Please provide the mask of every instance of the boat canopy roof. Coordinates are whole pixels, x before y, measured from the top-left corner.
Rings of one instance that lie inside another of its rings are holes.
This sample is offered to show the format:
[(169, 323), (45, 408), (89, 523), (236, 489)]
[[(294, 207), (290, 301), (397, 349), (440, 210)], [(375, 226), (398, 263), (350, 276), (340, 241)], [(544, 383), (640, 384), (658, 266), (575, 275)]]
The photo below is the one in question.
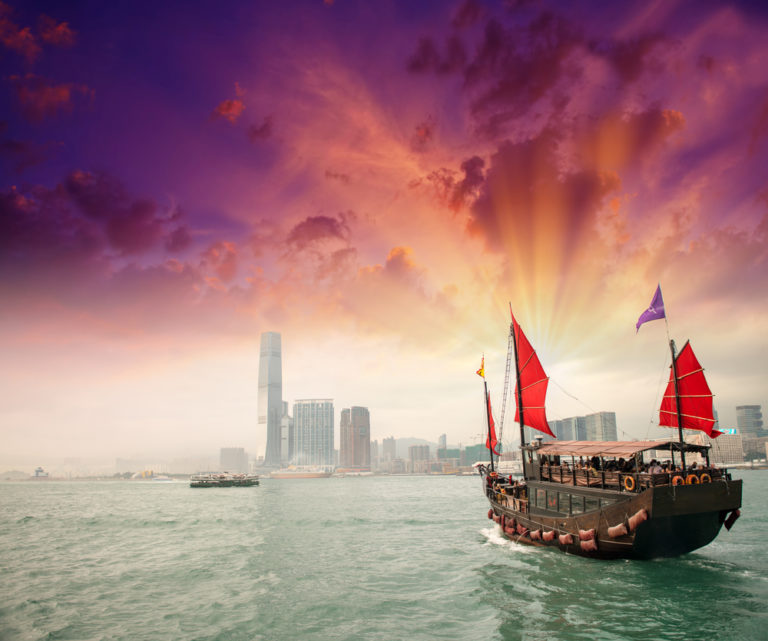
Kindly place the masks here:
[(558, 455), (616, 457), (631, 457), (642, 451), (651, 450), (668, 450), (704, 453), (710, 447), (686, 443), (681, 444), (677, 441), (556, 441), (543, 444), (539, 447), (530, 448), (542, 455)]

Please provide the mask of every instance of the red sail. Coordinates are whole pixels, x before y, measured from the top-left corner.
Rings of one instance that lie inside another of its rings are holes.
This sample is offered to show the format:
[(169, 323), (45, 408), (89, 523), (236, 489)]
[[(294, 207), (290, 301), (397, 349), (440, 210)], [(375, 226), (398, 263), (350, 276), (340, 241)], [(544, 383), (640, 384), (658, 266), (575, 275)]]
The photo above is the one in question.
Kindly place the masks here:
[(495, 455), (499, 456), (499, 452), (496, 449), (498, 442), (495, 430), (495, 424), (493, 419), (491, 407), (490, 394), (487, 392), (487, 406), (489, 430), (489, 435), (486, 440), (486, 447)]
[[(548, 383), (548, 378), (535, 352), (522, 331), (514, 316), (512, 316), (519, 371), (519, 381), (522, 392), (523, 420), (524, 425), (555, 437), (548, 425), (545, 408), (545, 400)], [(516, 409), (515, 420), (520, 422), (520, 396), (516, 385), (515, 391)]]
[[(693, 352), (688, 341), (675, 359), (678, 379), (678, 395), (680, 399), (680, 407), (682, 419), (682, 428), (703, 431), (713, 439), (722, 433), (713, 429), (715, 422), (713, 411), (713, 395), (704, 376), (702, 368)], [(661, 404), (659, 418), (659, 426), (678, 428), (678, 419), (674, 377), (674, 369), (670, 374), (670, 379)]]

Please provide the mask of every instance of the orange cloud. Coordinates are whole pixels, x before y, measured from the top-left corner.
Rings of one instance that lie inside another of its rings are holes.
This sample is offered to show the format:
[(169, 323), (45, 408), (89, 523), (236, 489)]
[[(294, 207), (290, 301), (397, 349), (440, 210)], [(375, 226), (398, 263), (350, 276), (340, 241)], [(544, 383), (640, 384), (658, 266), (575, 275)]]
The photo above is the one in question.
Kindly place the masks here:
[(74, 94), (93, 95), (92, 91), (86, 85), (62, 84), (52, 84), (42, 77), (32, 74), (28, 74), (24, 77), (16, 76), (11, 76), (10, 80), (14, 85), (22, 111), (27, 118), (32, 121), (39, 121), (57, 116), (59, 113), (69, 111), (72, 107), (72, 98)]
[(242, 99), (244, 92), (240, 87), (239, 83), (235, 83), (235, 90), (236, 98), (224, 100), (214, 109), (213, 116), (223, 118), (232, 123), (237, 121), (245, 109), (245, 105)]
[(13, 9), (7, 4), (0, 2), (0, 42), (7, 48), (18, 53), (26, 58), (28, 62), (34, 62), (40, 53), (41, 49), (31, 31), (28, 27), (21, 28), (9, 18)]
[(69, 26), (67, 22), (62, 22), (58, 23), (52, 18), (43, 14), (39, 19), (38, 30), (40, 34), (40, 39), (47, 44), (58, 46), (72, 46), (75, 41), (75, 33)]

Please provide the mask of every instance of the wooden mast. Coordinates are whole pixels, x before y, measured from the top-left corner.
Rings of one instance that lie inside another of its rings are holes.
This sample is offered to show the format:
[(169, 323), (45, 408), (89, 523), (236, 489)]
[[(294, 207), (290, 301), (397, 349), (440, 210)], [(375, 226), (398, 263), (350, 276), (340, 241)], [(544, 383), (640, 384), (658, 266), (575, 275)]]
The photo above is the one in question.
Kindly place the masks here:
[[(515, 358), (516, 381), (518, 414), (520, 430), (520, 438), (521, 448), (525, 445), (524, 430), (524, 421), (522, 397), (522, 389), (520, 379), (520, 375), (518, 353), (518, 348), (517, 337), (514, 331), (514, 322), (513, 325), (512, 335), (514, 346)], [(521, 450), (521, 457), (522, 455), (522, 448)]]
[(684, 441), (682, 423), (682, 413), (680, 403), (679, 385), (676, 358), (676, 351), (674, 339), (670, 339), (670, 347), (672, 358), (672, 367), (674, 383), (676, 405), (677, 419), (679, 435), (679, 441), (681, 445), (680, 451), (682, 464), (683, 473), (686, 469), (686, 464), (684, 450), (685, 441)]
[(494, 471), (493, 442), (491, 436), (491, 429), (490, 406), (486, 379), (483, 376), (484, 384), (484, 402), (486, 409), (488, 440), (490, 459), (490, 469), (492, 473)]

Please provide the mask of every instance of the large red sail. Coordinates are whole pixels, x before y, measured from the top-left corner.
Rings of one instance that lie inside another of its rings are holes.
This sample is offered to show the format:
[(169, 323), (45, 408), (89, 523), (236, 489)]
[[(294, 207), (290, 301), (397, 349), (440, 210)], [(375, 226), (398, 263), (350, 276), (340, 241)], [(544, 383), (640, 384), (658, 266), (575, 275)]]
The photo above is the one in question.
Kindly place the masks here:
[(516, 408), (515, 421), (520, 421), (520, 399), (522, 396), (523, 416), (523, 423), (527, 426), (554, 437), (548, 425), (545, 408), (545, 398), (549, 380), (534, 350), (525, 336), (516, 320), (512, 315), (519, 373), (519, 383), (522, 394), (518, 394), (517, 383), (515, 390)]
[(486, 391), (487, 410), (487, 414), (489, 429), (489, 434), (486, 440), (486, 447), (495, 455), (499, 456), (499, 452), (496, 449), (498, 442), (495, 429), (495, 424), (493, 418), (491, 406), (490, 394)]
[[(688, 341), (675, 359), (678, 382), (677, 394), (680, 400), (680, 412), (682, 419), (682, 428), (702, 431), (712, 438), (718, 437), (722, 433), (714, 429), (713, 395), (704, 376), (703, 370), (691, 348), (690, 343)], [(662, 400), (659, 416), (659, 425), (675, 428), (679, 427), (675, 388), (674, 369), (671, 370), (669, 382)]]

